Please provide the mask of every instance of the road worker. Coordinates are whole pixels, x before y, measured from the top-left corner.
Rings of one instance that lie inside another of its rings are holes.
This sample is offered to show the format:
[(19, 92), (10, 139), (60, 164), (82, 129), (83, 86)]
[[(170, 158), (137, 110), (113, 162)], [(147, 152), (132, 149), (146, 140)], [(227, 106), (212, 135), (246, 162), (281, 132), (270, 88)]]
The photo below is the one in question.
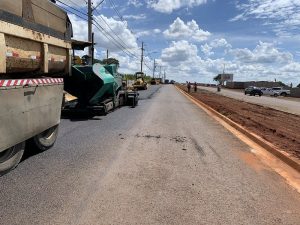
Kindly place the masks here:
[(190, 93), (191, 85), (191, 83), (189, 82), (187, 83), (188, 93)]

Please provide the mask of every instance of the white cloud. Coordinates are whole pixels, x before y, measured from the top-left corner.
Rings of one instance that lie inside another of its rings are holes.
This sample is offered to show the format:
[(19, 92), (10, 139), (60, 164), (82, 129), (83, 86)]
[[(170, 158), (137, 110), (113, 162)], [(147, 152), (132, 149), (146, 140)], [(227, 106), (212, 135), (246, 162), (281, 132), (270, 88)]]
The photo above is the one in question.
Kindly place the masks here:
[(161, 31), (160, 29), (152, 29), (154, 30), (150, 30), (140, 31), (135, 34), (135, 36), (138, 38), (144, 36), (156, 35), (162, 32)]
[(231, 21), (246, 20), (251, 18), (262, 19), (264, 20), (264, 25), (268, 25), (273, 27), (275, 32), (280, 36), (283, 34), (286, 36), (287, 34), (290, 35), (293, 33), (299, 33), (300, 19), (300, 13), (299, 15), (300, 7), (300, 0), (248, 0), (248, 3), (241, 3), (237, 2), (236, 7), (242, 13), (231, 19)]
[(138, 38), (144, 36), (149, 36), (151, 33), (149, 30), (147, 31), (141, 31), (136, 33), (136, 37)]
[(140, 14), (138, 15), (125, 15), (124, 14), (123, 19), (129, 20), (130, 19), (135, 20), (139, 20), (146, 19), (146, 15), (144, 14)]
[(173, 61), (176, 65), (179, 62), (186, 62), (194, 58), (195, 57), (197, 57), (197, 53), (198, 51), (197, 46), (189, 43), (188, 41), (182, 40), (182, 41), (175, 42), (177, 41), (173, 41), (169, 47), (162, 50), (162, 52), (161, 59), (165, 62), (171, 63), (172, 65)]
[(280, 69), (282, 71), (280, 72), (291, 73), (298, 73), (300, 77), (300, 63), (296, 62), (292, 62), (284, 66)]
[(164, 13), (172, 13), (173, 11), (181, 8), (184, 7), (190, 8), (204, 4), (208, 2), (208, 0), (148, 0), (148, 7), (150, 7), (159, 12)]
[(72, 14), (69, 14), (69, 17), (72, 23), (73, 31), (73, 37), (74, 39), (83, 40), (87, 40), (88, 38), (88, 30), (87, 21), (85, 21), (79, 18)]
[[(114, 52), (109, 55), (109, 57), (110, 57), (118, 59), (120, 64), (119, 72), (125, 74), (133, 74), (138, 71), (140, 71), (140, 59), (138, 58), (133, 58), (123, 53), (118, 52)], [(144, 61), (147, 65), (147, 67), (144, 63), (143, 68), (143, 72), (147, 74), (145, 75), (151, 75), (152, 73), (152, 68), (149, 66), (152, 65), (151, 60), (146, 56), (145, 55)], [(104, 54), (105, 54), (105, 52), (101, 53)]]
[[(63, 4), (57, 1), (55, 2), (59, 5), (65, 6), (67, 5), (72, 7), (77, 8), (87, 7), (87, 5), (86, 1), (80, 0), (59, 0), (65, 4)], [(99, 4), (102, 0), (93, 0), (93, 5), (95, 6)]]
[(199, 28), (198, 24), (194, 20), (190, 21), (185, 24), (181, 19), (177, 17), (177, 19), (170, 25), (168, 29), (163, 32), (163, 33), (166, 38), (173, 39), (190, 39), (195, 41), (200, 42), (207, 40), (211, 33), (207, 31), (205, 31)]
[(212, 41), (211, 41), (210, 45), (214, 48), (224, 47), (227, 48), (231, 48), (232, 46), (228, 43), (226, 39), (222, 38), (220, 39), (215, 39)]
[(213, 40), (209, 43), (210, 44), (206, 43), (203, 45), (201, 45), (201, 50), (207, 58), (208, 57), (214, 55), (215, 52), (211, 51), (214, 49), (223, 48), (225, 48), (225, 52), (223, 53), (227, 53), (232, 47), (231, 44), (228, 43), (226, 39), (222, 38), (220, 39), (215, 39)]
[[(127, 27), (126, 23), (116, 20), (112, 18), (108, 18), (102, 15), (96, 16), (94, 17), (98, 22), (105, 30), (107, 32), (101, 32), (95, 27), (93, 28), (95, 32), (95, 40), (97, 49), (103, 48), (115, 52), (121, 51), (122, 48), (125, 48), (130, 51), (135, 51), (138, 49), (138, 45), (136, 41), (136, 38)], [(69, 16), (73, 26), (74, 39), (83, 40), (87, 40), (87, 33), (88, 35), (87, 26), (87, 22), (71, 14)]]
[(132, 5), (137, 8), (141, 7), (142, 5), (143, 7), (143, 3), (139, 0), (129, 0), (127, 4), (128, 5)]
[(206, 56), (210, 56), (214, 54), (214, 52), (212, 52), (213, 47), (209, 45), (206, 43), (206, 44), (201, 46), (201, 50)]
[(244, 49), (234, 49), (230, 51), (236, 58), (238, 60), (244, 63), (253, 63), (264, 64), (283, 63), (288, 63), (292, 61), (293, 60), (293, 56), (291, 53), (287, 52), (281, 52), (276, 48), (275, 48), (273, 43), (270, 43), (260, 42), (253, 51), (250, 50), (246, 48)]
[[(161, 61), (162, 65), (167, 66), (167, 76), (180, 82), (191, 81), (205, 82), (212, 83), (215, 75), (223, 71), (224, 63), (226, 67), (225, 71), (234, 74), (234, 79), (239, 81), (260, 80), (274, 80), (275, 78), (288, 84), (292, 83), (297, 84), (300, 82), (300, 63), (294, 61), (291, 53), (278, 50), (274, 44), (261, 42), (253, 49), (233, 49), (229, 50), (226, 56), (227, 60), (221, 58), (213, 59), (209, 57), (212, 53), (213, 45), (216, 47), (223, 46), (232, 46), (226, 41), (214, 41), (209, 44), (205, 44), (201, 46), (201, 51), (206, 54), (206, 59), (200, 58), (197, 46), (187, 41), (174, 41), (166, 48), (162, 50)], [(235, 56), (232, 60), (229, 60), (231, 53)]]
[(86, 6), (86, 3), (82, 1), (78, 0), (73, 0), (72, 2), (67, 0), (59, 0), (62, 2), (58, 2), (57, 0), (56, 4), (64, 6), (68, 5), (74, 7), (78, 8)]

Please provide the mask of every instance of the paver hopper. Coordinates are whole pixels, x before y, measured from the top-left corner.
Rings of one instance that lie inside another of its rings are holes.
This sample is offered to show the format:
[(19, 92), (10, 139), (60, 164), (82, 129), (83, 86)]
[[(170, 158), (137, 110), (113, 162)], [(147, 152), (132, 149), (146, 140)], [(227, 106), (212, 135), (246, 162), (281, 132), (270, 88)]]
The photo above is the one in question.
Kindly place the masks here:
[(85, 66), (80, 65), (76, 65), (72, 67), (72, 76), (65, 79), (65, 90), (71, 94), (78, 98), (78, 103), (80, 107), (99, 105), (103, 101), (110, 98), (114, 99), (117, 93), (122, 87), (122, 77), (117, 72), (117, 66), (113, 64), (112, 65), (108, 65), (94, 64), (93, 66), (89, 65)]

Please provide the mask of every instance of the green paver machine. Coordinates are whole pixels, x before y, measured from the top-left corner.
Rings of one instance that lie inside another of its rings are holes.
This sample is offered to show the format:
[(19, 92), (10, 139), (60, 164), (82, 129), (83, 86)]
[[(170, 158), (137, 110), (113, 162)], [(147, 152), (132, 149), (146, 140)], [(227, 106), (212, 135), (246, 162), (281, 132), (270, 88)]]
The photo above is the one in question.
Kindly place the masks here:
[(95, 65), (74, 65), (72, 68), (72, 74), (65, 79), (65, 90), (69, 93), (77, 98), (77, 99), (67, 103), (64, 107), (63, 112), (90, 112), (96, 115), (106, 114), (115, 108), (126, 104), (134, 107), (138, 101), (138, 93), (134, 91), (129, 91), (123, 88), (122, 81), (122, 76), (117, 71), (117, 65), (113, 64), (109, 65), (93, 64)]

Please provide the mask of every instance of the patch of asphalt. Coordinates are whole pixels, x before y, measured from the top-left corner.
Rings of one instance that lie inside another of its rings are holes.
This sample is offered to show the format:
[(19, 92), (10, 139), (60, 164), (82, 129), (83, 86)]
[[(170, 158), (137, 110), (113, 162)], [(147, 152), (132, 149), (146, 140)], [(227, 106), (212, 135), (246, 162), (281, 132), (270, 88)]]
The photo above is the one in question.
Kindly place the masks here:
[(147, 90), (145, 90), (139, 91), (139, 100), (145, 100), (153, 98), (155, 94), (159, 92), (159, 91), (162, 86), (163, 85), (152, 85), (150, 86), (149, 86)]

